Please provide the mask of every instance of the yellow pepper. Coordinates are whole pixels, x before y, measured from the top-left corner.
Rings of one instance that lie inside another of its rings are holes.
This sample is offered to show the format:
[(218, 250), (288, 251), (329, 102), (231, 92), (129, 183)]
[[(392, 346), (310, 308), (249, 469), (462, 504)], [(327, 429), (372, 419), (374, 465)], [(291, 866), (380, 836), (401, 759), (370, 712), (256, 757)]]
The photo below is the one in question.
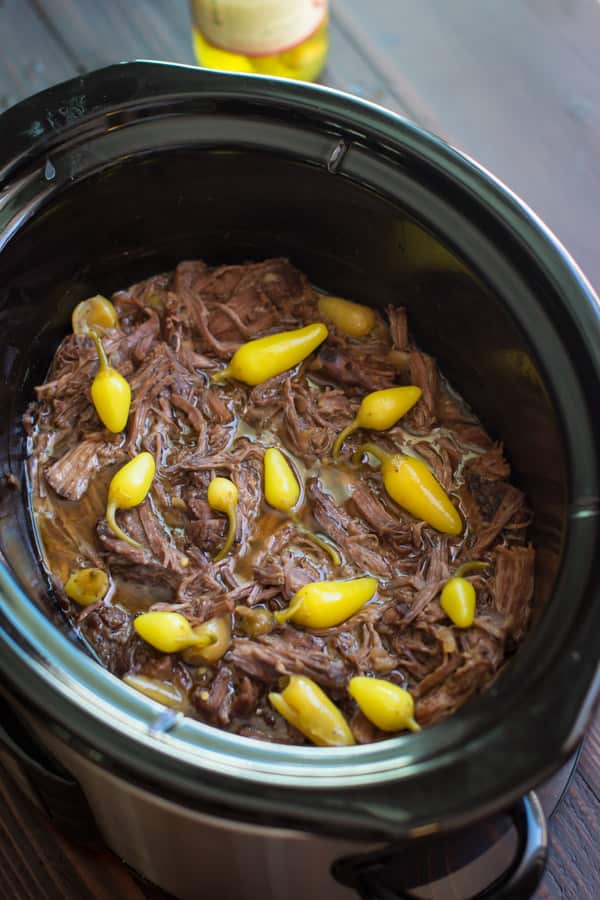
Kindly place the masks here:
[[(264, 456), (264, 492), (267, 503), (282, 512), (291, 512), (300, 498), (301, 490), (296, 475), (282, 452), (276, 448), (268, 448)], [(316, 544), (327, 552), (336, 566), (341, 565), (341, 560), (337, 551), (325, 541), (304, 527), (297, 515), (291, 515), (292, 520), (298, 528)]]
[(269, 699), (277, 712), (317, 746), (349, 746), (356, 742), (343, 715), (317, 684), (307, 677), (291, 674), (288, 684), (281, 693), (270, 692)]
[(346, 581), (323, 581), (306, 584), (295, 594), (288, 608), (275, 613), (275, 617), (280, 624), (290, 619), (296, 624), (315, 629), (322, 629), (337, 625), (345, 621), (361, 609), (374, 595), (378, 586), (377, 579), (366, 576)]
[(356, 303), (340, 297), (329, 295), (319, 297), (318, 305), (321, 316), (330, 321), (341, 331), (350, 336), (357, 338), (364, 337), (372, 331), (376, 322), (376, 312), (369, 307)]
[(72, 573), (65, 585), (65, 592), (70, 599), (83, 606), (90, 605), (102, 599), (107, 593), (109, 586), (109, 578), (105, 571), (97, 568), (84, 568)]
[(468, 572), (478, 569), (486, 568), (487, 563), (474, 561), (466, 563), (459, 567), (454, 576), (445, 585), (441, 593), (440, 602), (441, 607), (455, 625), (461, 628), (468, 628), (473, 624), (476, 607), (476, 593), (473, 584), (463, 577)]
[(115, 369), (109, 365), (101, 340), (92, 329), (88, 333), (94, 342), (100, 359), (100, 367), (93, 381), (91, 388), (91, 394), (93, 402), (99, 417), (107, 429), (114, 433), (122, 431), (127, 423), (131, 399), (131, 389), (126, 379)]
[(210, 663), (218, 661), (228, 650), (232, 642), (231, 625), (231, 616), (227, 615), (220, 617), (213, 618), (192, 629), (195, 635), (204, 641), (205, 637), (209, 642), (200, 642), (183, 652), (183, 660), (192, 665), (201, 665), (206, 662)]
[(86, 334), (90, 328), (108, 329), (117, 327), (119, 323), (117, 311), (111, 302), (101, 295), (96, 295), (77, 304), (72, 314), (72, 323), (73, 333), (81, 335)]
[(356, 416), (352, 423), (345, 428), (338, 436), (333, 447), (333, 455), (334, 459), (338, 457), (343, 442), (351, 433), (360, 428), (380, 431), (384, 431), (390, 428), (415, 405), (420, 398), (422, 393), (421, 388), (414, 386), (402, 386), (375, 391), (363, 398)]
[(236, 528), (236, 515), (238, 499), (238, 490), (235, 484), (229, 479), (222, 477), (216, 477), (211, 480), (208, 489), (207, 499), (211, 508), (227, 515), (229, 524), (224, 546), (214, 557), (215, 562), (220, 561), (229, 551), (234, 541)]
[(444, 490), (425, 464), (421, 461), (401, 454), (389, 455), (372, 443), (366, 443), (357, 450), (353, 457), (353, 462), (358, 462), (364, 453), (370, 453), (380, 460), (383, 481), (386, 491), (393, 500), (417, 518), (424, 521), (438, 531), (453, 535), (459, 535), (463, 529), (461, 517)]
[(264, 455), (264, 495), (268, 504), (281, 512), (289, 512), (296, 504), (300, 497), (300, 486), (292, 468), (281, 451), (275, 448), (268, 448)]
[(274, 377), (294, 367), (311, 354), (328, 336), (327, 327), (322, 323), (314, 323), (299, 329), (277, 333), (253, 340), (243, 345), (236, 351), (227, 367), (213, 377), (216, 382), (227, 378), (232, 378), (254, 386)]
[(159, 651), (166, 653), (176, 653), (192, 647), (206, 647), (215, 642), (215, 634), (205, 628), (201, 633), (198, 629), (193, 629), (187, 619), (179, 613), (166, 611), (158, 611), (140, 614), (134, 620), (134, 628), (141, 638)]
[(159, 703), (176, 710), (183, 711), (187, 709), (188, 705), (185, 694), (179, 687), (171, 682), (147, 677), (139, 675), (125, 675), (122, 680), (126, 684), (149, 697)]
[(145, 451), (136, 456), (117, 471), (113, 477), (109, 486), (106, 516), (107, 522), (112, 531), (122, 540), (137, 548), (141, 546), (121, 529), (116, 522), (115, 514), (118, 509), (128, 509), (138, 506), (145, 498), (151, 486), (155, 473), (155, 463), (153, 455)]
[(235, 610), (239, 628), (247, 635), (251, 637), (256, 637), (262, 634), (267, 634), (273, 631), (276, 626), (276, 621), (272, 612), (268, 607), (258, 605), (253, 607), (237, 606)]
[(348, 686), (349, 692), (356, 701), (363, 714), (375, 725), (382, 730), (390, 732), (400, 731), (406, 729), (416, 732), (422, 730), (414, 718), (414, 700), (409, 692), (385, 680), (359, 676), (351, 679)]

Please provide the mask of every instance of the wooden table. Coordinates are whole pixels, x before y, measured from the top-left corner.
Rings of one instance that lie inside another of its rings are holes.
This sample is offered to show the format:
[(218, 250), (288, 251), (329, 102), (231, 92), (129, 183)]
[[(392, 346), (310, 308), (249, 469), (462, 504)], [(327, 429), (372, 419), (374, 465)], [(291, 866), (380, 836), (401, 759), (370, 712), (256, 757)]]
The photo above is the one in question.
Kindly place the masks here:
[[(331, 53), (323, 81), (399, 111), (430, 128), (486, 165), (526, 200), (566, 244), (596, 287), (600, 290), (600, 255), (597, 250), (600, 221), (600, 10), (599, 0), (442, 0), (332, 0)], [(28, 95), (67, 78), (110, 63), (132, 58), (163, 59), (193, 64), (187, 2), (177, 0), (0, 0), (0, 111)], [(0, 899), (14, 900), (160, 900), (165, 894), (136, 880), (110, 852), (84, 850), (63, 838), (6, 778), (0, 778)], [(600, 892), (598, 840), (600, 832), (600, 718), (598, 714), (591, 725), (571, 788), (552, 821), (550, 862), (538, 897), (599, 900)]]

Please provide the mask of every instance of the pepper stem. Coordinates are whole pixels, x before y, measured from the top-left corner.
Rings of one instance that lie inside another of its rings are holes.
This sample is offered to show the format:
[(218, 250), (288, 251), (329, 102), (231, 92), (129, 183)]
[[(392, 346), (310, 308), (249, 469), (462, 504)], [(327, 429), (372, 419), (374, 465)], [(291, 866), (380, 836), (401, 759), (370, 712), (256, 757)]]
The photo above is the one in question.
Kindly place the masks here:
[(374, 456), (383, 464), (389, 455), (374, 444), (370, 442), (361, 445), (355, 452), (352, 457), (352, 463), (359, 464), (364, 454), (369, 453)]
[(226, 366), (224, 369), (211, 376), (213, 382), (219, 382), (226, 379), (230, 376), (230, 367)]
[(106, 353), (101, 340), (98, 334), (93, 330), (89, 328), (88, 334), (94, 342), (99, 358), (100, 364), (100, 368), (105, 369), (109, 368), (109, 365)]
[(336, 549), (325, 540), (319, 537), (304, 526), (301, 522), (297, 515), (291, 515), (290, 517), (295, 526), (307, 537), (328, 554), (332, 560), (335, 567), (341, 565), (341, 558)]
[(334, 460), (338, 458), (343, 443), (346, 438), (358, 428), (358, 424), (355, 418), (352, 423), (342, 430), (336, 439), (332, 451), (332, 456)]
[(302, 598), (296, 598), (286, 609), (277, 611), (274, 614), (275, 619), (279, 624), (283, 624), (296, 613), (302, 604)]
[(236, 526), (236, 514), (235, 507), (234, 507), (227, 510), (227, 514), (229, 523), (228, 531), (224, 545), (217, 555), (214, 556), (213, 561), (217, 562), (224, 558), (230, 550), (235, 538)]
[(421, 732), (421, 727), (412, 716), (407, 721), (407, 726), (411, 731), (416, 732)]
[(136, 541), (123, 531), (116, 522), (115, 515), (117, 508), (116, 504), (113, 502), (109, 502), (106, 511), (106, 519), (110, 528), (117, 537), (135, 548), (140, 549), (142, 545)]
[(463, 564), (458, 568), (454, 574), (454, 577), (461, 577), (470, 572), (486, 568), (489, 566), (489, 563), (481, 561), (471, 561)]
[[(210, 646), (216, 643), (218, 639), (216, 635), (209, 633), (205, 633), (197, 636), (192, 646), (195, 648), (201, 648)], [(192, 631), (196, 634), (195, 630), (193, 628)], [(191, 645), (186, 644), (186, 648)]]

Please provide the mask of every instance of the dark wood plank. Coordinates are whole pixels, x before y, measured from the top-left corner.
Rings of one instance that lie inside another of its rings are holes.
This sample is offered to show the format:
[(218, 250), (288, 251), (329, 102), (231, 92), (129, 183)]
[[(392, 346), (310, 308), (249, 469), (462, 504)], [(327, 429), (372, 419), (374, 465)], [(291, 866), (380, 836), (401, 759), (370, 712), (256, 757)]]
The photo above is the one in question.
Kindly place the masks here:
[(550, 823), (550, 856), (546, 873), (537, 897), (541, 900), (595, 900), (600, 896), (600, 874), (598, 864), (600, 818), (600, 709), (588, 730), (577, 769), (567, 793)]
[(77, 63), (66, 54), (63, 47), (55, 39), (28, 0), (1, 0), (0, 5), (0, 112), (25, 97), (42, 90), (49, 85), (72, 77), (78, 73)]
[(76, 845), (64, 837), (38, 808), (15, 787), (4, 770), (0, 766), (0, 900), (93, 900), (144, 900), (146, 893), (137, 885), (123, 865), (107, 850), (100, 848), (89, 849)]
[(56, 33), (60, 33), (68, 44), (69, 50), (78, 60), (85, 72), (113, 63), (140, 58), (165, 60), (193, 64), (194, 58), (191, 40), (189, 8), (185, 0), (146, 0), (142, 2), (121, 2), (117, 0), (105, 0), (101, 3), (77, 0), (30, 0), (49, 27)]

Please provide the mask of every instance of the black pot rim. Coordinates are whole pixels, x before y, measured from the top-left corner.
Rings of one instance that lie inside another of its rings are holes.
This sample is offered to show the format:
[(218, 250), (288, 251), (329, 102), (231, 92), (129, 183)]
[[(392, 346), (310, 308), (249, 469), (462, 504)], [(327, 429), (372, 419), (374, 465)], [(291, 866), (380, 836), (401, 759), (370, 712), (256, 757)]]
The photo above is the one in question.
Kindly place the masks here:
[[(571, 512), (562, 570), (554, 594), (589, 597), (585, 608), (566, 618), (560, 646), (547, 649), (545, 666), (526, 674), (525, 660), (494, 687), (443, 725), (417, 736), (395, 738), (382, 744), (328, 751), (311, 748), (278, 748), (230, 735), (189, 720), (177, 720), (167, 734), (155, 728), (158, 706), (127, 688), (69, 643), (24, 595), (6, 567), (0, 564), (0, 589), (5, 603), (0, 615), (0, 668), (19, 696), (45, 717), (61, 738), (96, 762), (161, 792), (254, 821), (371, 837), (395, 838), (436, 828), (457, 827), (507, 805), (558, 767), (580, 738), (598, 686), (597, 661), (600, 629), (599, 574), (593, 567), (593, 551), (598, 546), (599, 440), (590, 412), (600, 377), (600, 308), (591, 287), (562, 246), (529, 209), (487, 172), (450, 146), (396, 114), (330, 89), (256, 76), (215, 73), (169, 64), (138, 62), (112, 66), (52, 88), (10, 109), (2, 118), (7, 139), (0, 149), (0, 185), (12, 188), (24, 174), (43, 167), (49, 154), (68, 143), (82, 142), (126, 110), (129, 121), (166, 111), (189, 99), (212, 105), (233, 101), (268, 114), (309, 122), (328, 137), (331, 151), (354, 144), (370, 152), (374, 147), (398, 162), (408, 152), (435, 167), (513, 233), (561, 297), (578, 336), (588, 370), (577, 418), (577, 442), (568, 427), (571, 415), (564, 394), (558, 405), (565, 417), (565, 440), (568, 450)], [(0, 249), (36, 210), (35, 205), (21, 216), (0, 211)], [(542, 632), (530, 644), (529, 654), (542, 654)], [(329, 154), (319, 164), (336, 168), (337, 158)], [(202, 768), (211, 778), (198, 777)], [(492, 702), (502, 721), (492, 714)]]

